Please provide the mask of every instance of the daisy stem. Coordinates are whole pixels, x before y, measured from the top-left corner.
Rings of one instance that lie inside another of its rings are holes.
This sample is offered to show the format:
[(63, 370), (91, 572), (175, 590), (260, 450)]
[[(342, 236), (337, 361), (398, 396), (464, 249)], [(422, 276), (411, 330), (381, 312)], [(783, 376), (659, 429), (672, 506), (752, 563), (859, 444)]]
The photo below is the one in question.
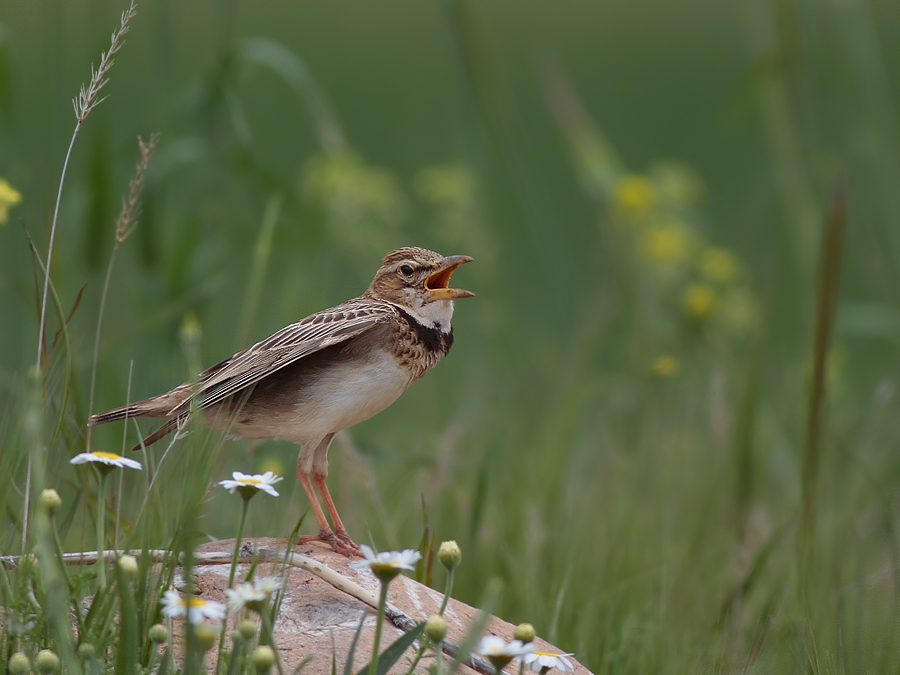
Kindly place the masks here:
[(281, 657), (274, 640), (274, 634), (272, 621), (267, 611), (262, 611), (258, 613), (261, 616), (262, 620), (263, 631), (265, 635), (265, 642), (272, 647), (276, 657), (275, 662), (279, 675), (284, 675), (284, 670)]
[(448, 573), (444, 597), (438, 614), (442, 617), (447, 606), (452, 591), (455, 569), (451, 568)]
[(106, 479), (108, 472), (104, 467), (100, 467), (98, 471), (97, 523), (97, 546), (98, 558), (96, 563), (97, 567), (99, 584), (100, 589), (104, 589), (106, 585), (105, 555), (104, 557), (105, 545), (105, 493)]
[(379, 656), (380, 643), (387, 599), (387, 594), (389, 582), (382, 580), (375, 630), (375, 634), (373, 646), (373, 654), (369, 669), (369, 675), (376, 675)]
[(244, 498), (242, 508), (235, 545), (233, 553), (231, 567), (228, 584), (228, 588), (232, 588), (234, 581), (239, 553), (242, 541), (242, 537), (245, 524), (250, 498)]

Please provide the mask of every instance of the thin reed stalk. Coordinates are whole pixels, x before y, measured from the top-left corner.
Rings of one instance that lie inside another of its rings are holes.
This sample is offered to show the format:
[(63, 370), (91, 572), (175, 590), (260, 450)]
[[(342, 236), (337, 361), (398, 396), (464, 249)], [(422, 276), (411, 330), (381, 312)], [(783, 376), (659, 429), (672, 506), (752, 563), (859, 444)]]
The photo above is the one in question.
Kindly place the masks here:
[[(130, 22), (136, 14), (135, 0), (132, 1), (128, 9), (121, 14), (119, 27), (111, 34), (110, 48), (101, 54), (100, 64), (96, 69), (92, 69), (92, 77), (87, 87), (82, 86), (78, 95), (73, 101), (76, 118), (76, 124), (64, 160), (57, 192), (52, 221), (41, 302), (36, 365), (36, 373), (40, 373), (43, 361), (44, 339), (47, 303), (52, 265), (52, 258), (60, 210), (62, 193), (74, 145), (83, 123), (91, 111), (106, 98), (98, 96), (108, 81), (107, 75), (114, 62), (113, 56), (118, 52), (124, 42), (123, 36), (128, 32)], [(29, 509), (31, 501), (33, 458), (29, 452), (26, 482), (22, 537), (22, 550), (26, 550), (27, 542)]]
[[(843, 185), (839, 185), (834, 191), (826, 222), (816, 289), (816, 309), (812, 356), (812, 378), (806, 424), (806, 436), (801, 475), (801, 510), (798, 537), (801, 559), (801, 570), (805, 571), (815, 528), (816, 494), (821, 456), (821, 428), (827, 384), (826, 379), (827, 361), (834, 321), (843, 239), (846, 217), (846, 198)], [(801, 589), (804, 584), (803, 577), (808, 575), (801, 574)]]
[[(108, 264), (100, 301), (94, 345), (89, 403), (89, 411), (93, 411), (99, 355), (99, 347), (109, 286), (114, 265), (120, 245), (124, 242), (134, 229), (140, 209), (140, 196), (144, 178), (153, 152), (158, 142), (158, 136), (154, 133), (146, 143), (140, 136), (138, 139), (140, 158), (129, 186), (128, 195), (122, 202), (122, 208), (115, 227), (116, 236)], [(87, 430), (86, 451), (90, 452), (91, 448), (92, 426)]]

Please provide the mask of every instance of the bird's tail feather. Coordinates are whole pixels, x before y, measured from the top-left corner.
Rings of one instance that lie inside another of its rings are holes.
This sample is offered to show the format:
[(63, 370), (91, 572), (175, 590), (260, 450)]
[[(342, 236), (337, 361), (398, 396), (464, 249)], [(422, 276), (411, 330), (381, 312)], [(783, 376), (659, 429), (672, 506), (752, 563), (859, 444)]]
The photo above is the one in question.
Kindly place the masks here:
[(189, 414), (183, 414), (169, 420), (163, 425), (131, 449), (133, 451), (141, 450), (142, 447), (147, 447), (160, 440), (173, 431), (180, 428), (189, 418)]
[(146, 409), (146, 402), (137, 402), (101, 413), (95, 414), (90, 417), (87, 425), (92, 426), (139, 417), (147, 416), (148, 412)]

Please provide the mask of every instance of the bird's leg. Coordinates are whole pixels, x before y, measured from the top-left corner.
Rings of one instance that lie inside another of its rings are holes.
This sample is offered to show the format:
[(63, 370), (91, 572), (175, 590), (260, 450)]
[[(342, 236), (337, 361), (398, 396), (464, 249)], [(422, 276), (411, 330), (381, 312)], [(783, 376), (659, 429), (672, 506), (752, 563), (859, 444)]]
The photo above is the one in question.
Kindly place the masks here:
[(313, 472), (313, 480), (319, 491), (323, 499), (335, 529), (335, 536), (345, 545), (353, 549), (358, 556), (362, 556), (359, 546), (353, 542), (341, 520), (327, 486), (326, 481), (326, 474), (317, 472)]
[(297, 539), (297, 545), (307, 544), (311, 541), (321, 541), (330, 545), (333, 550), (347, 557), (353, 557), (359, 554), (357, 549), (347, 545), (343, 540), (336, 536), (334, 531), (330, 527), (311, 482), (309, 473), (298, 468), (297, 476), (307, 495), (320, 529), (319, 535), (304, 536)]

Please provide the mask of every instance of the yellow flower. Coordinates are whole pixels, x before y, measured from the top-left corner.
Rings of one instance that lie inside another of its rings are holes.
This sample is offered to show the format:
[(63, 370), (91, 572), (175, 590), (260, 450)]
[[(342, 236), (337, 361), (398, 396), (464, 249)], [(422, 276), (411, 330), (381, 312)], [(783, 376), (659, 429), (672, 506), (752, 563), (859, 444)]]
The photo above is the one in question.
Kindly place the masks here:
[(710, 247), (701, 252), (699, 263), (699, 268), (702, 275), (708, 280), (712, 282), (725, 284), (734, 280), (737, 275), (738, 266), (734, 255), (728, 249), (717, 247)]
[(691, 245), (691, 239), (687, 231), (675, 222), (661, 222), (651, 226), (642, 237), (640, 244), (640, 252), (645, 259), (652, 263), (660, 265), (675, 265), (685, 262), (690, 255)]
[(283, 464), (276, 457), (270, 457), (263, 460), (259, 468), (260, 473), (266, 474), (264, 473), (270, 472), (276, 475), (282, 475), (285, 473)]
[(696, 283), (688, 286), (685, 291), (683, 297), (683, 305), (688, 314), (696, 318), (706, 318), (713, 310), (716, 303), (716, 294), (713, 288), (706, 284), (700, 283)]
[(5, 224), (8, 220), (9, 207), (19, 204), (22, 200), (22, 195), (5, 180), (0, 177), (0, 224)]
[(623, 178), (618, 181), (614, 189), (613, 201), (618, 210), (632, 219), (640, 219), (648, 215), (655, 203), (656, 197), (652, 183), (644, 177), (636, 175), (631, 175)]
[(679, 364), (676, 358), (670, 355), (660, 355), (651, 363), (651, 369), (653, 373), (662, 377), (668, 377), (673, 375), (678, 370)]
[(459, 164), (447, 164), (428, 167), (418, 172), (414, 179), (414, 185), (417, 195), (424, 201), (434, 206), (451, 208), (466, 204), (471, 201), (475, 190), (475, 180), (473, 174), (466, 166)]
[(704, 186), (702, 180), (696, 172), (688, 166), (680, 163), (669, 161), (657, 162), (650, 170), (649, 173), (658, 192), (663, 199), (684, 206), (697, 203), (704, 194)]

